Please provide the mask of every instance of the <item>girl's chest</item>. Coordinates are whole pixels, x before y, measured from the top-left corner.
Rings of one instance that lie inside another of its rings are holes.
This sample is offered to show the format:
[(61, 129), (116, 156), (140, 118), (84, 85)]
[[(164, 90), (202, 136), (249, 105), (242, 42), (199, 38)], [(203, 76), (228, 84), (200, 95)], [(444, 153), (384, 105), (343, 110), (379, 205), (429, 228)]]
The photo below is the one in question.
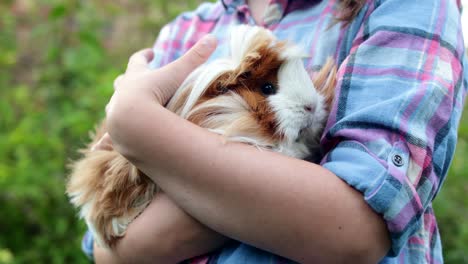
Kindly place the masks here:
[[(343, 38), (343, 31), (339, 24), (334, 24), (334, 17), (332, 13), (333, 7), (329, 3), (334, 1), (323, 1), (320, 5), (304, 10), (298, 10), (287, 15), (277, 23), (268, 27), (278, 39), (287, 41), (295, 44), (305, 53), (304, 64), (307, 70), (314, 70), (320, 67), (330, 57), (337, 59), (341, 42)], [(230, 19), (220, 20), (211, 32), (218, 38), (218, 47), (210, 60), (224, 57), (228, 57), (230, 53), (229, 46), (231, 28), (240, 25), (239, 19)]]

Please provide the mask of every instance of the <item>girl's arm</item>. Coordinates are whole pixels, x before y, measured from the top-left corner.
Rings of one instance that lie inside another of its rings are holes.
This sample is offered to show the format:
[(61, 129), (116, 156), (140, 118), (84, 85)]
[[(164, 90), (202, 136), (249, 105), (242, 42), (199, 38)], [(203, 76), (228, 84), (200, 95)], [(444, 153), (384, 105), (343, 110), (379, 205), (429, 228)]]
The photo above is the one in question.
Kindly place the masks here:
[(137, 53), (130, 61), (128, 71), (119, 81), (108, 111), (109, 132), (117, 150), (133, 162), (156, 182), (183, 209), (210, 228), (230, 237), (303, 263), (320, 262), (341, 262), (352, 259), (360, 263), (375, 263), (385, 255), (389, 248), (389, 238), (383, 219), (367, 206), (362, 195), (329, 171), (317, 165), (265, 151), (260, 151), (248, 145), (224, 142), (223, 138), (182, 119), (164, 108), (164, 104), (189, 72), (206, 59), (215, 46), (209, 38), (203, 41), (205, 45), (198, 44), (178, 61), (157, 70), (147, 70), (148, 52)]
[(173, 202), (165, 194), (160, 193), (143, 213), (130, 224), (125, 237), (118, 242), (115, 249), (111, 251), (95, 246), (94, 251), (95, 262), (99, 264), (114, 263), (112, 264), (125, 263), (178, 263), (182, 261), (215, 250), (227, 242), (227, 238), (211, 230), (188, 215)]
[[(138, 263), (178, 263), (184, 260), (210, 252), (223, 246), (229, 239), (203, 225), (187, 214), (162, 192), (157, 195), (143, 213), (130, 224), (124, 238), (119, 240), (114, 250), (106, 250), (94, 244), (93, 254), (95, 262), (99, 264)], [(113, 150), (112, 140), (107, 132), (92, 148), (94, 150)]]

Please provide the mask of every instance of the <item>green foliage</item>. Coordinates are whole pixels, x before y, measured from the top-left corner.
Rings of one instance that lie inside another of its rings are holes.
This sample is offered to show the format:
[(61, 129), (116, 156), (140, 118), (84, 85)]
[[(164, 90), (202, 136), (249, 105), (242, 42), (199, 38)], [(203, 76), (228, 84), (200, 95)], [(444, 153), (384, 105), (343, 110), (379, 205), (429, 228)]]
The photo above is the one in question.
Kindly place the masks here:
[(87, 141), (88, 132), (104, 115), (104, 107), (111, 95), (113, 79), (124, 70), (130, 54), (139, 49), (152, 45), (161, 26), (182, 11), (195, 7), (196, 1), (173, 0), (170, 4), (166, 1), (101, 1), (17, 0), (0, 2), (0, 114), (0, 263), (89, 263), (79, 248), (85, 227), (63, 193), (67, 172), (66, 165), (71, 157), (76, 157), (76, 150)]
[[(76, 216), (76, 212), (70, 205), (64, 193), (64, 185), (67, 173), (66, 165), (70, 158), (76, 157), (76, 150), (87, 142), (87, 132), (104, 116), (103, 109), (112, 92), (112, 80), (124, 69), (128, 58), (133, 51), (152, 45), (161, 26), (182, 11), (193, 8), (199, 1), (171, 0), (108, 1), (10, 0), (0, 2), (0, 217), (0, 264), (21, 263), (89, 263), (79, 249), (85, 226)], [(465, 116), (460, 129), (460, 140), (451, 170), (443, 189), (436, 201), (436, 211), (441, 229), (447, 263), (468, 263), (468, 258), (468, 199), (468, 165), (464, 160), (468, 155), (468, 120)]]
[(466, 160), (468, 156), (468, 124), (467, 107), (465, 107), (465, 111), (460, 124), (459, 133), (459, 139), (454, 159), (450, 168), (449, 173), (440, 193), (436, 198), (434, 203), (434, 207), (439, 225), (444, 249), (444, 255), (446, 263), (468, 263), (468, 170), (468, 164)]

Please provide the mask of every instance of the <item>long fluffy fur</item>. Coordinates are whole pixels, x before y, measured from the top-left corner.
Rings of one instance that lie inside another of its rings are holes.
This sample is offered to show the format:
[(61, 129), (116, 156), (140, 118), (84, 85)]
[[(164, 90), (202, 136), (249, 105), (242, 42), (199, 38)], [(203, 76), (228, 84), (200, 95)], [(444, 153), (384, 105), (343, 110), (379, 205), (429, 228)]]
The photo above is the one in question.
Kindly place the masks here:
[[(230, 45), (232, 57), (225, 59), (220, 59), (199, 68), (190, 75), (168, 104), (168, 108), (182, 117), (212, 131), (223, 135), (228, 139), (283, 153), (290, 156), (301, 158), (310, 153), (310, 148), (318, 147), (318, 138), (323, 127), (332, 100), (335, 83), (335, 67), (330, 59), (315, 78), (312, 84), (302, 64), (303, 53), (296, 47), (276, 40), (269, 31), (256, 27), (240, 26), (234, 30)], [(67, 187), (67, 191), (71, 201), (80, 211), (80, 215), (94, 233), (97, 243), (106, 247), (112, 247), (119, 238), (123, 236), (129, 223), (142, 212), (151, 201), (158, 190), (157, 186), (145, 175), (114, 150), (103, 150), (91, 151), (89, 147), (97, 141), (105, 131), (105, 124), (102, 124), (90, 145), (83, 151), (83, 158), (71, 164), (72, 171)], [(280, 86), (278, 94), (267, 98), (255, 89), (261, 82), (266, 80)], [(301, 126), (290, 125), (282, 126), (282, 119), (289, 119), (293, 122), (315, 122), (309, 134), (300, 139)], [(304, 121), (303, 105), (315, 103), (314, 119)], [(301, 88), (284, 88), (284, 83), (299, 81)], [(305, 93), (308, 98), (310, 92), (310, 101), (297, 102)], [(256, 79), (261, 74), (260, 81)]]

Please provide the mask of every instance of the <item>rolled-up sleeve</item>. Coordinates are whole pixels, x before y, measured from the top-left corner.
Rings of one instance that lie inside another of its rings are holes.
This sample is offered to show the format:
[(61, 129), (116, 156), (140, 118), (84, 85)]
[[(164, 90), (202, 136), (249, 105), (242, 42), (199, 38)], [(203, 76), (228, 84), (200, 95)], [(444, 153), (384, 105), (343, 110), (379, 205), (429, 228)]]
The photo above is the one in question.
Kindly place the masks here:
[(321, 164), (362, 193), (368, 204), (385, 219), (392, 241), (392, 247), (388, 256), (395, 256), (410, 242), (429, 247), (433, 244), (431, 233), (434, 228), (424, 215), (432, 212), (431, 203), (440, 188), (453, 156), (457, 138), (457, 131), (466, 92), (467, 71), (463, 45), (459, 6), (455, 0), (430, 1), (385, 0), (372, 2), (364, 9), (356, 22), (359, 26), (351, 25), (347, 43), (348, 51), (339, 68), (336, 98), (322, 140), (326, 155)]

